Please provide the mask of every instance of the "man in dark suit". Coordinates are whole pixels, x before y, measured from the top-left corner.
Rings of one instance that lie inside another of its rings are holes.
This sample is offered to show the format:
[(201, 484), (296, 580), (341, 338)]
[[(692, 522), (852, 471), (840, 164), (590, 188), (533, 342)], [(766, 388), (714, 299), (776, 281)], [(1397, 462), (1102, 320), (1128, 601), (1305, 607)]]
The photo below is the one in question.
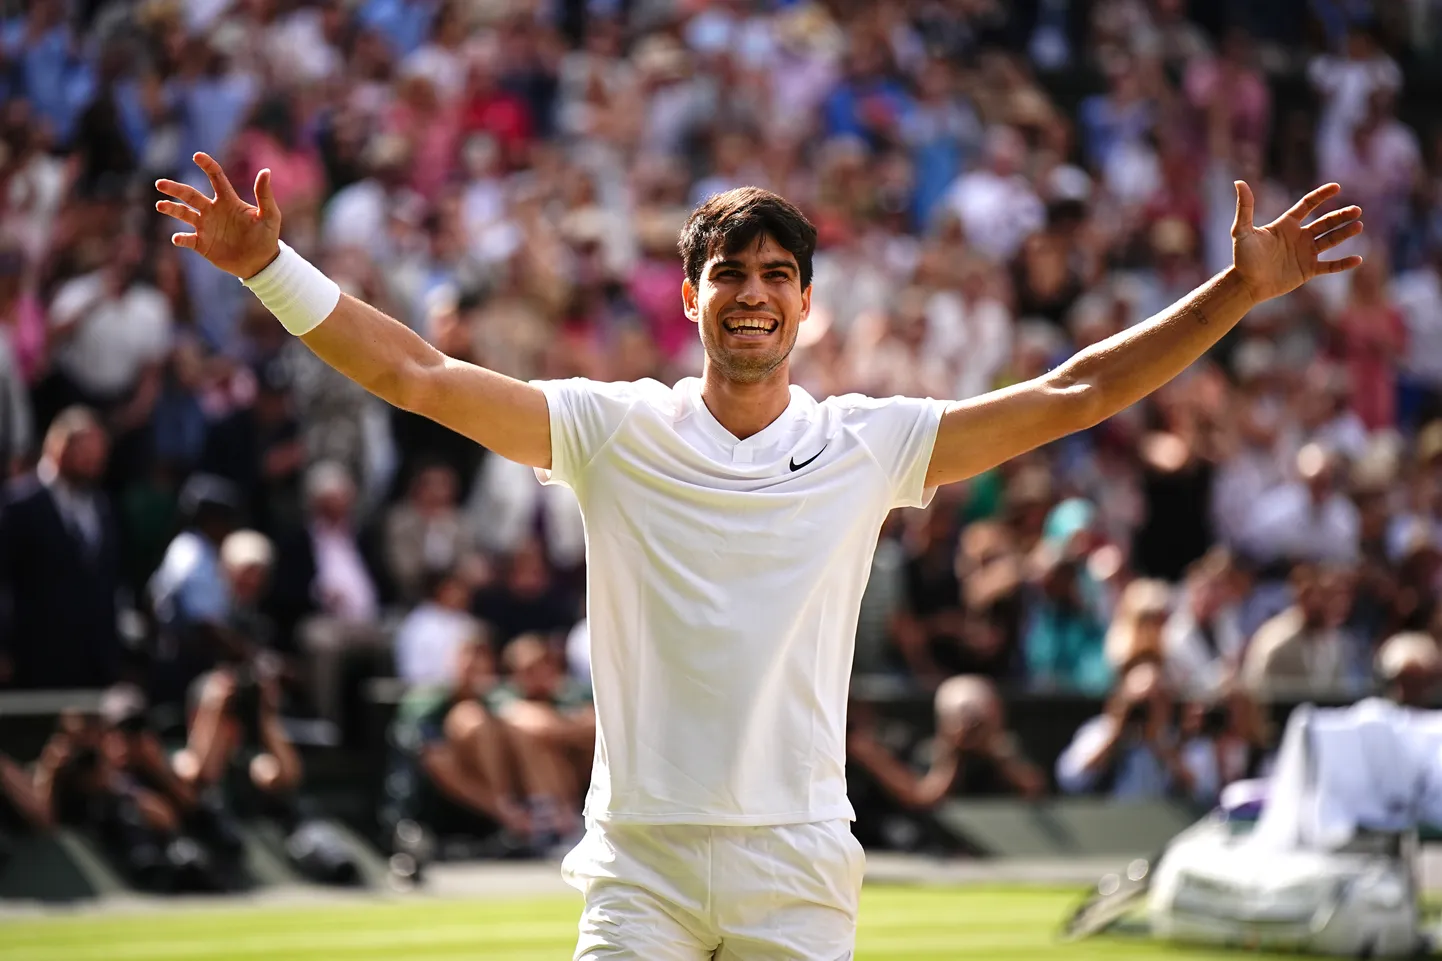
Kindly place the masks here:
[(0, 501), (0, 681), (8, 673), (8, 685), (19, 688), (101, 688), (116, 682), (120, 668), (121, 653), (117, 627), (118, 547), (116, 526), (106, 497), (99, 485), (108, 463), (109, 439), (93, 411), (75, 406), (61, 412), (47, 430), (37, 471), (11, 482)]

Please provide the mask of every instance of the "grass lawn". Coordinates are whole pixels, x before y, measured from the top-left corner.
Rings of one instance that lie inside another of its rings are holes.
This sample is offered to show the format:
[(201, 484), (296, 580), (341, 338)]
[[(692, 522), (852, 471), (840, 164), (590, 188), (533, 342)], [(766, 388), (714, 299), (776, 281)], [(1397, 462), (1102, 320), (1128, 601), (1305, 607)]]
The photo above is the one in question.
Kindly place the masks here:
[[(299, 908), (236, 908), (136, 915), (74, 915), (0, 922), (0, 961), (363, 961), (368, 958), (401, 961), (501, 961), (565, 961), (572, 950), (579, 899), (554, 899), (465, 901), (393, 900)], [(1179, 957), (1203, 961), (1228, 955), (1176, 951), (1134, 940), (1094, 940), (1062, 946), (1052, 940), (1059, 921), (1078, 896), (1075, 890), (867, 887), (864, 894), (857, 961), (1035, 958), (1077, 961)]]

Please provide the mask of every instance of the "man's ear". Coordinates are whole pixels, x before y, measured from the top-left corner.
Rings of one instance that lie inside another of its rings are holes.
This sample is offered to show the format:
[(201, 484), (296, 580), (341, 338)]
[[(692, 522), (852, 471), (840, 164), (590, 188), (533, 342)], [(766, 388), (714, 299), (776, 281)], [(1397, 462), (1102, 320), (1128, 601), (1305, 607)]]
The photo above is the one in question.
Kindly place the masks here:
[(697, 291), (688, 278), (683, 280), (682, 291), (684, 309), (687, 317), (693, 322), (699, 322), (699, 307)]
[(809, 284), (803, 291), (801, 308), (799, 321), (803, 322), (808, 319), (811, 307), (813, 286)]

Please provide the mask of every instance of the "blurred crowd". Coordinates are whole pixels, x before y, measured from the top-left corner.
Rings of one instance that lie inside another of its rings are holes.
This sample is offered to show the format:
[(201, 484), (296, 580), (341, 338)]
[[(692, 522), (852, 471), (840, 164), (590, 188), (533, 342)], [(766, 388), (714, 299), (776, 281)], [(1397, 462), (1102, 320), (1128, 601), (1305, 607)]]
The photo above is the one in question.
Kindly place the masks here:
[[(287, 241), (338, 281), (452, 354), (521, 378), (677, 379), (700, 371), (700, 340), (682, 312), (676, 234), (692, 206), (715, 191), (756, 183), (798, 202), (819, 227), (813, 309), (793, 356), (793, 379), (817, 397), (846, 392), (964, 398), (1044, 373), (1070, 354), (1149, 317), (1229, 263), (1235, 178), (1249, 181), (1264, 222), (1328, 179), (1365, 210), (1364, 266), (1262, 306), (1173, 385), (1102, 425), (940, 493), (927, 510), (896, 513), (881, 535), (857, 640), (856, 671), (936, 699), (937, 734), (920, 745), (892, 743), (858, 711), (850, 746), (857, 777), (901, 809), (924, 810), (955, 794), (1078, 792), (1199, 798), (1264, 763), (1270, 739), (1262, 707), (1286, 698), (1348, 699), (1385, 690), (1419, 704), (1430, 699), (1442, 613), (1442, 131), (1429, 72), (1439, 5), (1412, 2), (1095, 0), (0, 0), (0, 470), (11, 478), (0, 506), (0, 689), (110, 689), (110, 718), (69, 716), (34, 770), (6, 761), (0, 781), (29, 820), (52, 824), (55, 773), (84, 760), (80, 792), (173, 841), (230, 771), (302, 826), (297, 717), (331, 725), (318, 742), (349, 741), (368, 678), (397, 679), (388, 810), (409, 851), (417, 821), (477, 818), (504, 834), (506, 851), (544, 850), (574, 834), (592, 752), (584, 607), (584, 530), (570, 494), (432, 424), (382, 404), (316, 361), (235, 280), (171, 245), (152, 184), (161, 175), (207, 187), (189, 157), (201, 149), (219, 158), (244, 196), (259, 169), (271, 168)], [(1017, 692), (1091, 696), (1106, 703), (1051, 771), (1037, 768), (1007, 729), (1001, 697)], [(169, 749), (122, 735), (138, 713)]]

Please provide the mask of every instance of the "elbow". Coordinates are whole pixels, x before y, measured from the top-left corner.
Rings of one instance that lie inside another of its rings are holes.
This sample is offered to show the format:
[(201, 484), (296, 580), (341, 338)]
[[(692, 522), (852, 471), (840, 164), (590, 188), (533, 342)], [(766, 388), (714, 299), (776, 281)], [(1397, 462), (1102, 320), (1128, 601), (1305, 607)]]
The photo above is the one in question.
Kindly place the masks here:
[(437, 362), (427, 360), (408, 360), (383, 370), (371, 382), (364, 385), (368, 391), (390, 404), (403, 410), (425, 416), (434, 407), (436, 375), (445, 359), (440, 357)]
[(1058, 400), (1057, 406), (1065, 423), (1067, 433), (1089, 429), (1096, 426), (1116, 412), (1116, 406), (1108, 397), (1102, 382), (1088, 370), (1087, 357), (1079, 355), (1071, 361), (1059, 367), (1048, 375), (1048, 386)]

